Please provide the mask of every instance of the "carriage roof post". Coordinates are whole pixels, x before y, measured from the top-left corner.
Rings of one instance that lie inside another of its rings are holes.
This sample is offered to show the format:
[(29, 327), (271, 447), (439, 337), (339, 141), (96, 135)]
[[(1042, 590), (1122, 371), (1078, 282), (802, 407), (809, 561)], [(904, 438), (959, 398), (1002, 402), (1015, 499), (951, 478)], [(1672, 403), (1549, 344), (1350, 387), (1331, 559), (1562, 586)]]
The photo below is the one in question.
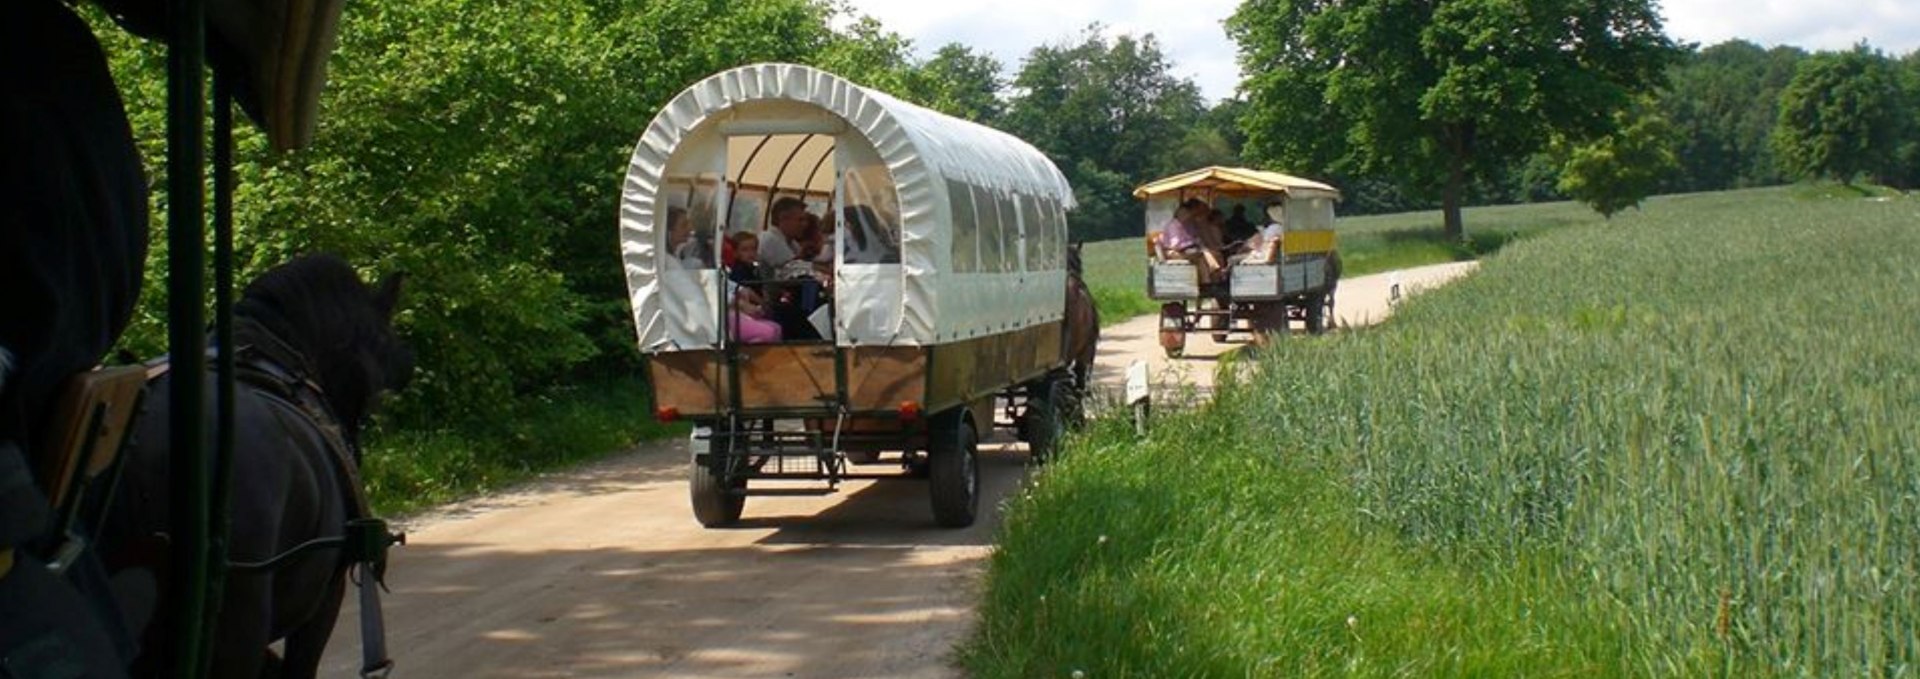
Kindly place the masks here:
[(167, 645), (169, 674), (180, 678), (204, 675), (206, 648), (203, 624), (207, 599), (209, 483), (203, 422), (205, 349), (204, 324), (204, 251), (203, 140), (204, 0), (175, 0), (167, 6), (168, 53), (167, 58), (168, 329), (169, 349), (175, 375), (183, 378), (170, 380), (171, 416), (169, 424), (171, 481), (173, 487), (170, 511), (173, 527), (168, 593), (176, 615), (166, 626), (173, 634)]
[[(231, 79), (217, 71), (213, 75), (213, 162), (214, 298), (216, 361), (211, 480), (208, 490), (208, 526), (206, 601), (201, 630), (211, 630), (223, 604), (222, 597), (210, 594), (225, 592), (225, 582), (229, 569), (230, 494), (232, 471), (234, 431), (234, 366), (237, 348), (233, 343), (232, 297), (233, 289), (233, 137), (232, 132), (234, 101)], [(203, 663), (204, 668), (211, 660), (210, 652)]]

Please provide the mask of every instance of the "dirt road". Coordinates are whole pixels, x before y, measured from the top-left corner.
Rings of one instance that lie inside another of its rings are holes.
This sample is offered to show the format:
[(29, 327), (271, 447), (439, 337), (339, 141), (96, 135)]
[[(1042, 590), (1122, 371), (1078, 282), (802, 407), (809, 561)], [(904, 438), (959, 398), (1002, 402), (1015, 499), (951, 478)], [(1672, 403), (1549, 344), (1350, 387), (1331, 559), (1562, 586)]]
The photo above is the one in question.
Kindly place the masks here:
[[(409, 544), (396, 550), (385, 605), (395, 677), (958, 677), (950, 656), (972, 622), (976, 586), (999, 518), (998, 503), (1018, 488), (1026, 472), (1024, 446), (1002, 439), (982, 445), (982, 518), (973, 528), (956, 531), (933, 527), (924, 482), (845, 482), (838, 494), (809, 498), (750, 498), (740, 528), (704, 530), (691, 518), (685, 481), (686, 463), (682, 441), (656, 442), (596, 465), (540, 480), (515, 491), (408, 519)], [(1096, 380), (1115, 385), (1132, 359), (1149, 359), (1163, 384), (1180, 377), (1206, 388), (1214, 358), (1225, 350), (1199, 335), (1189, 341), (1187, 359), (1167, 361), (1157, 346), (1153, 316), (1105, 329)], [(1336, 307), (1342, 325), (1360, 325), (1386, 316), (1389, 276), (1344, 280)], [(324, 676), (352, 677), (360, 660), (357, 615), (350, 595), (322, 670)], [(1469, 266), (1445, 265), (1396, 273), (1405, 291), (1451, 279)]]

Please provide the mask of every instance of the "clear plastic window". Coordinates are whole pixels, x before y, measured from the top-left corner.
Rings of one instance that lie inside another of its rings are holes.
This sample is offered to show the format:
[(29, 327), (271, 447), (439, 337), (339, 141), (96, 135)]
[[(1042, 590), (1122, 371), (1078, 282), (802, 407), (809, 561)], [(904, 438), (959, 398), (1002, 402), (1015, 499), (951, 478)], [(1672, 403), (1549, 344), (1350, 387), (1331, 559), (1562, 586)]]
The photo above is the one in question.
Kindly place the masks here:
[(1005, 257), (1003, 248), (1002, 231), (999, 216), (997, 192), (990, 190), (976, 187), (973, 192), (976, 221), (977, 237), (979, 241), (979, 271), (988, 272), (996, 272), (1003, 271)]
[(833, 243), (839, 250), (839, 262), (846, 264), (896, 264), (901, 262), (900, 223), (895, 205), (891, 175), (883, 165), (851, 167), (842, 178), (838, 198), (838, 212), (829, 215), (834, 229)]
[(1302, 230), (1329, 230), (1333, 228), (1334, 215), (1332, 198), (1312, 198), (1310, 199), (1298, 199), (1289, 201), (1286, 210), (1287, 221), (1285, 226), (1289, 231)]
[(949, 178), (947, 182), (952, 214), (952, 271), (959, 273), (971, 273), (979, 270), (979, 258), (977, 246), (977, 224), (971, 186)]
[(659, 253), (665, 267), (685, 269), (715, 268), (716, 264), (716, 245), (719, 234), (722, 178), (717, 174), (704, 173), (699, 176), (668, 178), (665, 184), (666, 211), (661, 215), (658, 223)]

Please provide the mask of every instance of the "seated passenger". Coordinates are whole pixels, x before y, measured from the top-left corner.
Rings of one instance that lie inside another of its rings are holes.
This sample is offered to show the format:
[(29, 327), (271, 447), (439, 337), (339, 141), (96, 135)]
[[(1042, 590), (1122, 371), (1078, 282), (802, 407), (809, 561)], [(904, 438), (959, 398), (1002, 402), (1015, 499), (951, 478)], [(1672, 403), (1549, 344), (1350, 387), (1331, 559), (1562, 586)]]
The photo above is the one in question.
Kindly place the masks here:
[(760, 260), (770, 266), (776, 268), (801, 257), (811, 217), (803, 200), (789, 196), (778, 199), (772, 206), (770, 227), (759, 235), (759, 250)]
[(691, 269), (707, 268), (709, 264), (704, 255), (704, 251), (700, 243), (694, 238), (695, 234), (686, 209), (679, 207), (670, 207), (667, 214), (666, 243), (666, 256), (662, 259), (668, 267)]
[(729, 317), (729, 333), (736, 340), (745, 344), (762, 344), (779, 342), (782, 338), (782, 328), (780, 324), (767, 319), (767, 311), (758, 293), (749, 287), (733, 285), (733, 310)]
[(734, 282), (742, 284), (762, 278), (757, 270), (759, 262), (759, 239), (752, 231), (742, 231), (732, 234), (728, 241), (733, 254), (732, 261), (728, 266), (728, 278)]
[(1248, 243), (1248, 253), (1244, 261), (1251, 263), (1268, 263), (1280, 261), (1281, 257), (1284, 233), (1284, 199), (1270, 203), (1267, 212), (1274, 220), (1261, 229)]
[(1218, 252), (1207, 247), (1198, 236), (1197, 220), (1204, 220), (1209, 211), (1203, 202), (1197, 199), (1190, 199), (1180, 206), (1171, 220), (1163, 227), (1159, 243), (1163, 251), (1163, 259), (1184, 259), (1192, 263), (1197, 268), (1200, 282), (1212, 282), (1219, 279), (1223, 268)]
[(897, 245), (891, 237), (891, 231), (872, 207), (864, 205), (850, 205), (843, 209), (844, 215), (841, 242), (844, 248), (843, 261), (850, 264), (896, 264), (900, 262), (900, 254)]

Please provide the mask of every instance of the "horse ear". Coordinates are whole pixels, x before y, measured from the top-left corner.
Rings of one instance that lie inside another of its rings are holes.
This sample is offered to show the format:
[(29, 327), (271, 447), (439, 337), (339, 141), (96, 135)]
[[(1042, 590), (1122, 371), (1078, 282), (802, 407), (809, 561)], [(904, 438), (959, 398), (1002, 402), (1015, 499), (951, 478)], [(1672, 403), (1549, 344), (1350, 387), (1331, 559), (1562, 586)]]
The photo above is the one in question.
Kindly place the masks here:
[(391, 320), (397, 307), (405, 277), (405, 273), (395, 272), (387, 275), (380, 284), (375, 297), (375, 305), (383, 315)]

